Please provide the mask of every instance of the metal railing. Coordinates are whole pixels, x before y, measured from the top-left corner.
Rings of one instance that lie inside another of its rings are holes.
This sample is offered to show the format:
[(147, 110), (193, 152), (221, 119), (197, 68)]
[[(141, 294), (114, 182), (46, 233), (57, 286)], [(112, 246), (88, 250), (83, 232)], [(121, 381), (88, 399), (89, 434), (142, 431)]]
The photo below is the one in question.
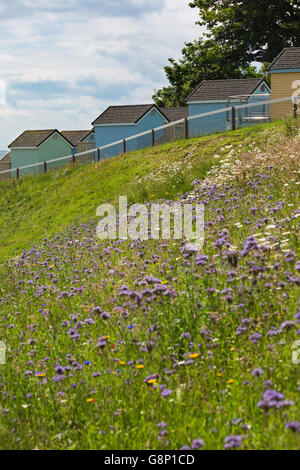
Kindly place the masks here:
[[(242, 105), (243, 104), (247, 105), (256, 102), (261, 104), (255, 108), (248, 109), (248, 107), (244, 109), (237, 109), (238, 116), (238, 120), (239, 126), (246, 122), (251, 123), (257, 123), (266, 122), (271, 120), (271, 105), (264, 103), (269, 99), (270, 101), (270, 93), (260, 93), (256, 95), (243, 94), (245, 95), (234, 95), (229, 97), (227, 103), (227, 107), (230, 108), (238, 104)], [(230, 127), (231, 121), (229, 110), (226, 114), (227, 127)]]
[[(272, 100), (260, 100), (257, 102), (242, 104), (188, 117), (143, 132), (100, 147), (89, 150), (72, 155), (64, 156), (49, 160), (29, 165), (21, 166), (17, 168), (11, 168), (0, 172), (0, 179), (14, 177), (19, 178), (20, 176), (29, 174), (31, 169), (34, 169), (33, 173), (45, 173), (53, 168), (59, 168), (67, 162), (73, 163), (78, 162), (82, 163), (95, 162), (120, 154), (181, 139), (211, 134), (217, 131), (217, 127), (212, 131), (207, 131), (207, 118), (225, 114), (225, 125), (232, 130), (236, 129), (241, 125), (247, 125), (252, 124), (246, 119), (242, 122), (240, 118), (242, 110), (248, 110), (244, 115), (249, 116), (249, 110), (258, 106), (266, 105), (269, 109), (272, 104), (288, 102), (292, 101), (294, 116), (297, 116), (298, 108), (298, 100), (291, 97)], [(227, 125), (229, 120), (230, 126)]]

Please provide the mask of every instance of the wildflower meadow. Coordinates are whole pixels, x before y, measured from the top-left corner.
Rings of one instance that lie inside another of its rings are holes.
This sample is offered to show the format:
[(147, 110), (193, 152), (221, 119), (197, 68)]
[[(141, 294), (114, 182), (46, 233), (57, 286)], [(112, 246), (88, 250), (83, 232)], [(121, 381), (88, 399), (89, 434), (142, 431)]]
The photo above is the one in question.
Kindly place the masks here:
[[(298, 128), (293, 135), (286, 134), (284, 122), (234, 132), (170, 144), (86, 167), (59, 170), (52, 172), (72, 189), (71, 193), (59, 192), (51, 175), (24, 178), (17, 182), (0, 182), (0, 197), (3, 205), (2, 228), (0, 279), (0, 338), (2, 351), (0, 369), (0, 441), (2, 449), (153, 449), (157, 450), (266, 449), (299, 449), (300, 443), (300, 271), (299, 238), (300, 140)], [(173, 202), (205, 205), (205, 240), (202, 250), (192, 249), (186, 240), (131, 240), (98, 240), (96, 209), (100, 202), (114, 202), (119, 195), (127, 195), (130, 203)], [(71, 210), (68, 204), (77, 200), (75, 185), (80, 183), (84, 170), (94, 182), (85, 187), (88, 209), (79, 201)], [(124, 164), (124, 181), (115, 187), (109, 177), (110, 166)], [(36, 191), (47, 200), (57, 197), (56, 213), (50, 213), (37, 199)], [(20, 250), (22, 239), (16, 240), (18, 229), (20, 234), (31, 231), (33, 243)], [(99, 197), (102, 186), (114, 196)], [(35, 217), (38, 210), (43, 221), (39, 229)], [(23, 208), (32, 207), (32, 219)], [(9, 244), (9, 233), (15, 245)]]

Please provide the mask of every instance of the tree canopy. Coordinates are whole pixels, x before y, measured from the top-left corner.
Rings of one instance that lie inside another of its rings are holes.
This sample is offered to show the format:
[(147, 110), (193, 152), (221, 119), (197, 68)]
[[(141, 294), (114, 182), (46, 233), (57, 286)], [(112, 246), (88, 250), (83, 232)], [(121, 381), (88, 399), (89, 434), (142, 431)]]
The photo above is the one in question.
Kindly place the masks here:
[(257, 1), (251, 0), (194, 0), (189, 4), (193, 8), (198, 8), (200, 17), (199, 24), (205, 25), (208, 30), (208, 37), (212, 38), (220, 45), (230, 44), (233, 50), (237, 51), (240, 55), (249, 61), (270, 62), (277, 56), (284, 47), (295, 46), (300, 46), (300, 7), (299, 0), (261, 0)]
[[(207, 27), (206, 39), (199, 39), (191, 43), (186, 43), (182, 51), (182, 57), (177, 62), (170, 57), (169, 64), (165, 68), (165, 72), (170, 85), (155, 91), (153, 98), (158, 106), (182, 106), (190, 92), (204, 79), (249, 78), (263, 76), (266, 65), (272, 61), (284, 47), (295, 46), (300, 46), (300, 9), (299, 0), (194, 0), (189, 4), (193, 8), (198, 8), (200, 17), (198, 24)], [(251, 65), (254, 61), (266, 63), (260, 71)]]

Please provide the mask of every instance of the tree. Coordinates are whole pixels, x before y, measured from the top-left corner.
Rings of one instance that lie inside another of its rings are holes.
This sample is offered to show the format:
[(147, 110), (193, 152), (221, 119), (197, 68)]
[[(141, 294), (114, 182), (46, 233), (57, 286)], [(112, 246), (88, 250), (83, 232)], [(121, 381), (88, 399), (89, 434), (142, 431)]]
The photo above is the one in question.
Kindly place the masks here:
[(189, 4), (193, 8), (199, 8), (200, 19), (198, 23), (207, 27), (209, 38), (213, 38), (219, 45), (230, 44), (246, 61), (271, 62), (279, 54), (284, 47), (300, 46), (300, 9), (299, 0), (194, 0)]
[(200, 39), (190, 43), (186, 43), (182, 51), (182, 58), (177, 62), (171, 58), (169, 60), (170, 65), (166, 66), (164, 70), (171, 85), (155, 91), (153, 98), (156, 104), (161, 107), (166, 106), (184, 106), (187, 97), (196, 86), (204, 79), (218, 79), (252, 77), (264, 76), (257, 71), (255, 67), (249, 65), (246, 61), (240, 60), (240, 58), (228, 45), (220, 46), (209, 40), (203, 41)]
[[(165, 73), (171, 85), (155, 91), (153, 98), (156, 103), (161, 106), (181, 106), (185, 104), (186, 97), (201, 80), (208, 79), (244, 78), (265, 76), (266, 64), (270, 63), (281, 51), (285, 47), (300, 46), (300, 9), (299, 0), (194, 0), (189, 4), (193, 8), (198, 8), (200, 17), (199, 24), (207, 28), (206, 40), (201, 39), (185, 44), (181, 59), (177, 62), (173, 59), (169, 59), (170, 65), (165, 66)], [(255, 61), (265, 63), (260, 71), (251, 65)]]

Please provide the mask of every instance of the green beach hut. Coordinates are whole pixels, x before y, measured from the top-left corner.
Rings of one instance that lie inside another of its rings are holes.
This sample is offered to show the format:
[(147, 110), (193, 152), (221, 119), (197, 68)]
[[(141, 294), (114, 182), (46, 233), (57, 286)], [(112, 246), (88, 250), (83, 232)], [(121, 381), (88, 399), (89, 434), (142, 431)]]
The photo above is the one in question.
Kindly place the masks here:
[[(11, 169), (20, 169), (19, 173), (22, 175), (28, 173), (40, 173), (44, 171), (43, 165), (35, 166), (37, 167), (23, 169), (22, 167), (38, 163), (47, 162), (65, 156), (71, 155), (74, 147), (72, 142), (70, 142), (66, 136), (56, 129), (49, 130), (26, 130), (8, 146), (11, 152)], [(49, 169), (66, 164), (67, 160), (64, 161), (47, 164)], [(12, 176), (15, 177), (14, 172), (12, 172)]]

